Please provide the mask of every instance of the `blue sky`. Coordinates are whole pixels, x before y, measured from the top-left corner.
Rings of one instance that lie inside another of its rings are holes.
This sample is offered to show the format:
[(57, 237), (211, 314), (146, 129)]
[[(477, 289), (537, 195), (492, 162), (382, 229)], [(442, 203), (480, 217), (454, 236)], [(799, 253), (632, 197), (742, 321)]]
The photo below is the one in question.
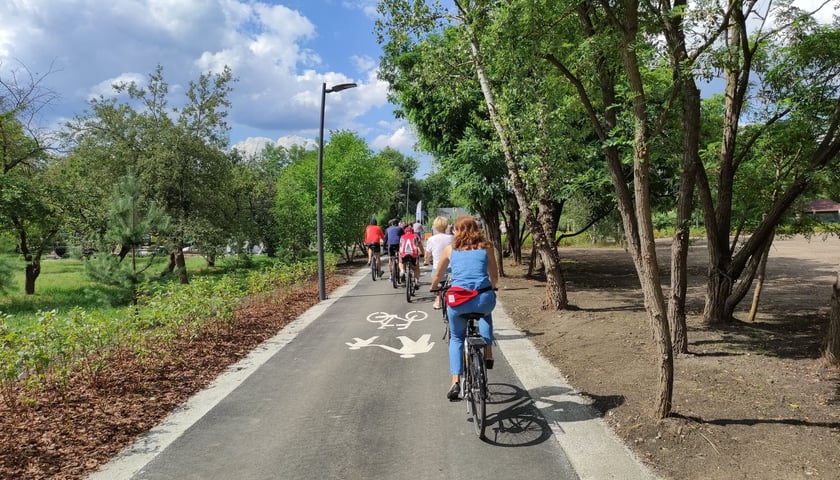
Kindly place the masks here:
[(391, 146), (421, 161), (420, 177), (429, 171), (428, 158), (412, 149), (416, 138), (407, 124), (393, 117), (393, 106), (386, 100), (387, 86), (375, 77), (381, 50), (373, 35), (376, 0), (279, 0), (273, 1), (219, 0), (6, 0), (0, 3), (0, 73), (6, 79), (13, 69), (26, 68), (38, 74), (52, 70), (42, 84), (60, 95), (40, 121), (43, 127), (54, 127), (83, 112), (89, 99), (101, 95), (114, 95), (110, 85), (117, 80), (133, 80), (142, 85), (159, 63), (170, 86), (173, 107), (182, 102), (185, 85), (205, 71), (219, 71), (227, 64), (239, 80), (234, 86), (230, 116), (232, 143), (243, 149), (254, 149), (269, 141), (283, 144), (315, 142), (318, 134), (321, 84), (358, 83), (357, 88), (327, 95), (325, 130), (348, 129), (362, 136), (375, 151)]

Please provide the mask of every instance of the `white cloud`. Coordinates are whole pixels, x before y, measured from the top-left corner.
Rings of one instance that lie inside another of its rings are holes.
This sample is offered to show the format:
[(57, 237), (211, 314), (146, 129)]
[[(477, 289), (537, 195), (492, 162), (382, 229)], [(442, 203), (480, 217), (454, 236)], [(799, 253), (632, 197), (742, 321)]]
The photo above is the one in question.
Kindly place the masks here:
[(300, 146), (306, 148), (317, 148), (317, 143), (314, 139), (310, 139), (295, 135), (290, 136), (286, 136), (282, 137), (276, 141), (276, 144), (284, 147), (288, 148), (294, 145)]
[(267, 144), (276, 144), (275, 140), (265, 137), (249, 137), (232, 145), (232, 148), (242, 153), (246, 158), (261, 152)]
[(389, 134), (385, 135), (379, 135), (373, 140), (371, 145), (373, 149), (381, 150), (388, 147), (404, 152), (410, 152), (414, 150), (414, 146), (417, 142), (417, 138), (413, 131), (407, 126), (401, 126)]
[[(101, 0), (28, 0), (0, 2), (0, 71), (18, 61), (34, 72), (54, 71), (45, 79), (44, 86), (60, 93), (62, 102), (53, 107), (55, 117), (69, 118), (82, 112), (90, 97), (114, 95), (110, 85), (121, 80), (143, 82), (160, 64), (170, 88), (170, 105), (180, 105), (184, 86), (203, 72), (218, 72), (228, 65), (237, 79), (231, 96), (232, 106), (229, 118), (234, 139), (245, 137), (237, 129), (252, 133), (275, 132), (279, 135), (317, 136), (321, 84), (359, 83), (356, 89), (327, 96), (327, 129), (349, 128), (372, 133), (372, 128), (356, 122), (360, 117), (387, 104), (386, 85), (375, 78), (377, 47), (371, 33), (372, 26), (358, 21), (364, 11), (375, 6), (376, 1), (351, 2), (342, 9), (324, 7), (336, 0), (306, 0), (310, 16), (290, 7), (266, 1), (240, 0), (139, 0), (108, 2)], [(341, 25), (344, 37), (354, 39), (353, 45), (318, 41), (325, 35), (332, 35), (335, 24)]]
[(242, 153), (247, 157), (259, 153), (265, 148), (266, 144), (288, 148), (294, 145), (300, 146), (307, 149), (312, 148), (317, 148), (316, 140), (294, 135), (282, 137), (276, 140), (265, 137), (250, 137), (236, 143), (231, 147)]
[(353, 1), (346, 1), (342, 2), (342, 6), (349, 9), (357, 9), (361, 11), (369, 18), (374, 20), (380, 17), (377, 11), (377, 0), (355, 0)]
[(840, 14), (840, 3), (836, 0), (794, 0), (791, 4), (807, 12), (812, 12), (817, 11), (814, 15), (817, 20), (821, 23), (830, 23), (832, 20), (834, 15)]
[(350, 57), (357, 69), (361, 72), (368, 72), (375, 69), (378, 64), (376, 60), (369, 56), (358, 56), (354, 55)]
[(120, 83), (129, 83), (133, 82), (142, 87), (145, 83), (146, 77), (138, 73), (130, 72), (128, 73), (124, 73), (116, 77), (105, 80), (92, 87), (87, 95), (88, 100), (89, 99), (97, 98), (101, 96), (106, 97), (114, 96), (115, 92), (113, 86)]

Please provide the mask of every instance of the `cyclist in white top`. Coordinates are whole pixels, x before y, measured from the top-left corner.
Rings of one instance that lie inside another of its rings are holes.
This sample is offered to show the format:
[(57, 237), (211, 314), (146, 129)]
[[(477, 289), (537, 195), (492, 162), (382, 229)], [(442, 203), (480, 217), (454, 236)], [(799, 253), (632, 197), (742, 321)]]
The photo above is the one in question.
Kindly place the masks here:
[[(449, 222), (445, 217), (439, 216), (433, 220), (433, 235), (426, 241), (426, 251), (431, 254), (424, 257), (424, 265), (429, 265), (431, 255), (433, 275), (437, 267), (444, 248), (452, 243), (454, 236), (450, 234), (445, 233), (448, 229)], [(436, 295), (433, 307), (438, 310), (442, 307), (440, 293), (439, 291)]]

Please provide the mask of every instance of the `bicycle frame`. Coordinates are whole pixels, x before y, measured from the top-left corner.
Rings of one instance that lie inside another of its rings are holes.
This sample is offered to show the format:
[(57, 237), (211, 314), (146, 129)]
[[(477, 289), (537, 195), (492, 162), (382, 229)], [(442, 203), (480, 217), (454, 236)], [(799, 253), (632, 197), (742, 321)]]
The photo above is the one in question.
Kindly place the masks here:
[(467, 333), (464, 346), (464, 374), (462, 378), (462, 391), (467, 404), (467, 412), (471, 416), (476, 434), (482, 439), (485, 439), (486, 417), (486, 401), (488, 397), (486, 367), (484, 359), (484, 350), (487, 345), (479, 333), (476, 321), (484, 315), (478, 313), (470, 313), (462, 316), (467, 320)]

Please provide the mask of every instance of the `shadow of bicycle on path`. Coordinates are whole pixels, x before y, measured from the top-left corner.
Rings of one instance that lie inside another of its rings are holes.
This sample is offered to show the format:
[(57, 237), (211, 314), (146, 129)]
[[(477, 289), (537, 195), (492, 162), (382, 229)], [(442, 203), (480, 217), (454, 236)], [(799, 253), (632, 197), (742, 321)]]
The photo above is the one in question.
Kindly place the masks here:
[(540, 444), (552, 437), (552, 425), (560, 429), (559, 423), (587, 421), (602, 417), (609, 410), (621, 405), (624, 401), (624, 396), (606, 396), (602, 397), (579, 393), (567, 388), (559, 387), (540, 387), (529, 392), (518, 386), (505, 383), (489, 383), (490, 396), (487, 403), (487, 426), (485, 432), (485, 442), (492, 445), (504, 447), (526, 447)]

